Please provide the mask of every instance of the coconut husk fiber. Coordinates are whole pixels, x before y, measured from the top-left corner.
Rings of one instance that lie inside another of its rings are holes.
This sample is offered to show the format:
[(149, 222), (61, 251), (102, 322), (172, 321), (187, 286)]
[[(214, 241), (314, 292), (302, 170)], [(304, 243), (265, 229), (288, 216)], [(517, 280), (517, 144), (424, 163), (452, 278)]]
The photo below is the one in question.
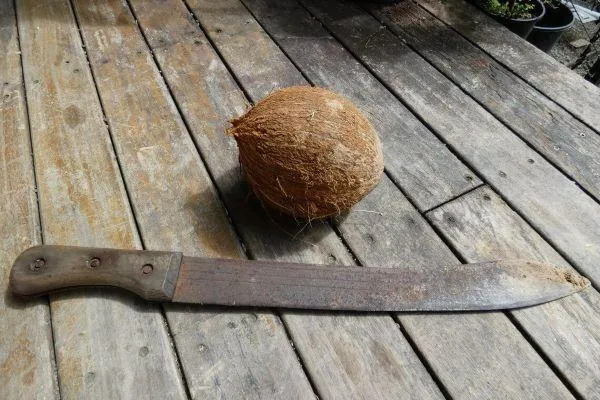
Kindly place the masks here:
[(232, 121), (232, 126), (227, 132), (236, 139), (239, 149), (239, 160), (246, 177), (255, 194), (264, 204), (300, 219), (317, 219), (344, 212), (354, 205), (377, 185), (383, 173), (383, 156), (378, 136), (372, 125), (357, 107), (344, 97), (322, 88), (305, 86), (285, 88), (271, 94), (258, 103), (243, 116)]

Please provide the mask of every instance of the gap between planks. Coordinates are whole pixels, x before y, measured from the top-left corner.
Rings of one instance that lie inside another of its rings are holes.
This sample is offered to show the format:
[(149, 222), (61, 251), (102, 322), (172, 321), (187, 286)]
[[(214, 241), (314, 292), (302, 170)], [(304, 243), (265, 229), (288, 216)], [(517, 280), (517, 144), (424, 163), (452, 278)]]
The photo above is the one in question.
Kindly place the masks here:
[[(40, 75), (42, 89), (30, 91), (36, 95), (29, 103), (38, 107), (36, 133), (41, 176), (52, 174), (53, 151), (58, 151), (57, 175), (69, 186), (68, 173), (62, 169), (62, 163), (75, 166), (85, 177), (75, 184), (76, 191), (48, 186), (50, 178), (38, 183), (46, 190), (40, 197), (48, 195), (43, 215), (51, 222), (47, 227), (52, 241), (120, 247), (140, 245), (138, 233), (121, 178), (121, 173), (114, 157), (105, 124), (101, 118), (100, 105), (92, 87), (94, 85), (77, 28), (70, 2), (56, 2), (51, 13), (44, 5), (20, 2), (20, 9), (25, 10), (19, 26), (25, 26), (29, 46), (34, 46), (38, 40), (30, 38), (38, 33), (43, 39), (46, 34), (50, 43), (44, 47), (53, 58), (36, 57), (35, 50), (28, 49), (27, 80)], [(55, 350), (63, 346), (59, 353), (61, 385), (65, 397), (81, 395), (84, 391), (90, 394), (99, 391), (117, 396), (133, 389), (139, 394), (148, 390), (157, 395), (184, 396), (179, 374), (160, 315), (149, 315), (149, 311), (159, 311), (158, 307), (144, 304), (133, 307), (125, 307), (122, 300), (127, 296), (115, 292), (81, 298), (76, 295), (52, 295), (51, 304), (60, 312), (52, 318), (62, 324), (55, 324)], [(109, 348), (118, 348), (117, 356), (124, 356), (129, 347), (138, 345), (148, 353), (149, 346), (152, 350), (145, 362), (130, 358), (112, 359), (115, 353), (102, 351), (89, 342), (104, 343)], [(60, 114), (60, 100), (54, 105), (45, 98), (54, 94), (79, 113), (77, 121), (65, 126)], [(76, 130), (87, 135), (87, 141), (67, 140), (81, 135), (61, 136), (61, 131)], [(127, 319), (127, 325), (112, 324), (113, 312)], [(92, 148), (93, 162), (87, 162), (90, 152), (81, 157), (86, 145)], [(57, 76), (74, 85), (52, 85)], [(44, 132), (59, 142), (50, 143), (42, 142)], [(39, 70), (44, 61), (48, 61), (47, 75), (43, 75)], [(159, 373), (151, 363), (161, 363), (163, 370)], [(70, 203), (65, 210), (58, 211), (62, 201)], [(38, 120), (45, 115), (50, 129)], [(119, 381), (107, 388), (105, 379)], [(111, 227), (117, 227), (118, 231), (104, 229), (103, 222)], [(96, 314), (94, 318), (86, 319), (85, 311)], [(88, 218), (81, 218), (77, 212), (82, 210)], [(128, 379), (127, 384), (119, 384)]]
[[(595, 356), (600, 350), (598, 339), (598, 315), (600, 295), (596, 289), (591, 287), (585, 291), (534, 307), (512, 310), (506, 312), (509, 318), (576, 397), (581, 398), (596, 398), (597, 393), (594, 389), (598, 384), (597, 370), (598, 360)], [(541, 235), (506, 203), (498, 193), (488, 186), (471, 193), (428, 213), (427, 218), (455, 250), (463, 255), (468, 262), (480, 262), (485, 260), (511, 257), (535, 259), (568, 268), (574, 269)], [(550, 333), (548, 337), (535, 337), (528, 328), (531, 324), (547, 329)], [(483, 237), (494, 241), (490, 246), (472, 246), (473, 242)], [(557, 311), (566, 313), (562, 323), (549, 326), (558, 319)], [(587, 351), (592, 353), (587, 356), (581, 354)]]
[[(243, 93), (246, 99), (250, 104), (254, 104), (255, 102), (251, 95), (241, 83), (229, 64), (216, 45), (211, 37), (206, 31), (188, 4), (186, 0), (181, 0), (187, 10), (193, 17), (198, 28), (206, 38), (213, 50), (217, 55), (220, 61), (226, 68), (236, 84), (238, 89)], [(306, 362), (294, 344), (288, 323), (282, 319), (282, 324), (298, 360), (315, 394), (320, 398), (322, 398), (314, 381), (306, 366)], [(353, 250), (350, 247), (335, 225), (329, 219), (327, 222), (334, 231), (348, 252), (360, 267), (362, 266)], [(394, 319), (398, 325), (401, 333), (407, 340), (418, 358), (423, 362), (425, 357), (411, 339), (408, 338), (404, 329), (402, 329), (400, 322)], [(445, 398), (449, 398), (448, 393), (439, 379), (431, 368), (427, 363), (422, 363), (440, 389)], [(191, 131), (177, 99), (174, 95), (168, 82), (161, 71), (161, 76), (164, 80), (183, 120), (186, 121), (186, 126), (191, 136)], [(161, 70), (160, 63), (157, 61), (153, 51), (141, 27), (140, 31), (152, 55), (157, 68)], [(288, 58), (308, 83), (312, 81), (304, 73), (294, 62), (289, 56)], [(205, 160), (201, 150), (195, 140), (194, 143), (197, 150), (211, 175), (212, 173)], [(133, 8), (127, 0), (128, 5), (136, 20), (136, 24), (140, 24)], [(244, 243), (238, 232), (236, 225), (230, 218), (231, 223), (236, 228), (236, 232), (241, 243)], [(247, 250), (247, 255), (249, 259), (255, 258), (251, 255), (251, 250)], [(251, 15), (252, 13), (242, 1), (242, 4)], [(285, 53), (279, 46), (276, 41), (273, 41), (282, 52)], [(217, 185), (215, 185), (220, 194), (221, 192)], [(260, 20), (255, 19), (260, 25)], [(280, 313), (275, 314), (280, 317)], [(393, 314), (389, 314), (393, 318)]]
[[(68, 0), (74, 18), (83, 52), (85, 56), (92, 79), (95, 92), (99, 102), (103, 120), (106, 126), (112, 151), (115, 157), (128, 202), (131, 208), (133, 203), (130, 189), (125, 178), (121, 161), (116, 150), (112, 128), (108, 122), (109, 121), (105, 110), (104, 102), (100, 94), (94, 69), (92, 68), (83, 37), (82, 30), (78, 15), (72, 0)], [(175, 356), (175, 362), (188, 400), (192, 398), (186, 376), (181, 366), (181, 358), (173, 337), (173, 332), (166, 315), (166, 312), (163, 305), (159, 305), (160, 313), (167, 335), (171, 350)], [(137, 216), (133, 211), (132, 216), (142, 249), (147, 250)]]
[[(424, 215), (429, 211), (436, 208), (476, 189), (485, 184), (481, 176), (473, 169), (469, 170), (472, 175), (470, 180), (474, 180), (474, 186), (467, 188), (443, 201), (436, 204), (424, 210), (420, 206), (413, 195), (408, 191), (404, 189), (396, 177), (392, 174), (386, 165), (384, 171), (387, 176), (404, 196), (408, 199), (412, 206)], [(311, 86), (316, 86), (314, 82), (308, 75), (286, 50), (279, 43), (248, 6), (244, 0), (240, 0), (241, 4), (254, 19), (262, 29), (281, 52)], [(422, 118), (400, 99), (396, 97), (397, 100), (408, 109), (419, 122), (435, 135), (437, 139), (444, 143), (435, 132)], [(453, 156), (465, 165), (469, 165), (463, 157), (449, 146), (448, 147)], [(370, 75), (379, 82), (388, 92), (393, 93), (380, 78), (369, 70)], [(349, 250), (350, 248), (341, 234), (337, 229), (334, 224), (331, 224), (334, 229)], [(231, 74), (235, 75), (225, 59), (218, 53), (221, 58), (222, 62), (226, 64)], [(301, 2), (298, 2), (309, 14), (316, 18)], [(213, 48), (217, 47), (207, 34)], [(325, 25), (321, 24), (324, 29), (332, 35)], [(199, 21), (194, 17), (205, 34), (206, 34)], [(237, 78), (235, 79), (239, 87), (241, 84)], [(186, 0), (182, 0), (188, 8)], [(252, 98), (248, 97), (248, 100), (252, 102)]]
[[(527, 153), (527, 157), (535, 156), (539, 157), (538, 161), (542, 161), (538, 168), (546, 169), (548, 173), (556, 171), (559, 174), (554, 174), (550, 175), (562, 185), (564, 193), (558, 192), (552, 202), (562, 205), (564, 203), (569, 203), (578, 198), (578, 206), (576, 210), (582, 209), (595, 210), (598, 205), (595, 199), (589, 196), (579, 189), (573, 189), (571, 180), (565, 177), (563, 173), (550, 164), (524, 143), (519, 138), (515, 136), (516, 140), (513, 140), (513, 145), (520, 146), (515, 149), (522, 153)], [(557, 240), (563, 242), (563, 246), (571, 247), (574, 256), (570, 257), (570, 261), (574, 261), (575, 257), (580, 259), (577, 263), (573, 263), (583, 269), (586, 268), (590, 277), (598, 274), (587, 264), (593, 261), (596, 256), (592, 247), (592, 253), (586, 249), (585, 252), (581, 247), (581, 243), (574, 240), (575, 235), (595, 235), (596, 231), (592, 228), (574, 230), (570, 228), (571, 234), (567, 235), (563, 233), (569, 225), (562, 225), (558, 226), (552, 219), (541, 219), (538, 229), (545, 230), (545, 236), (549, 237), (553, 237)], [(340, 30), (344, 31), (345, 27), (341, 25), (334, 25), (333, 29), (328, 25), (334, 21), (324, 22), (324, 24), (327, 30), (353, 54), (355, 55), (366, 68), (374, 74), (378, 76), (386, 86), (391, 91), (402, 101), (402, 96), (415, 97), (414, 101), (423, 101), (423, 97), (419, 94), (414, 95), (406, 91), (401, 91), (397, 81), (402, 81), (402, 77), (393, 77), (388, 71), (378, 72), (372, 69), (373, 60), (369, 59), (363, 59), (360, 55), (364, 51), (356, 42), (359, 38), (355, 37), (345, 38), (336, 33), (335, 30)], [(473, 112), (480, 112), (482, 116), (487, 118), (484, 122), (488, 124), (488, 129), (492, 129), (497, 130), (501, 137), (508, 133), (505, 138), (510, 140), (510, 136), (514, 136), (513, 133), (497, 120), (484, 110), (468, 96), (464, 95), (456, 97), (455, 100), (460, 100), (467, 106), (471, 107)], [(464, 128), (451, 128), (449, 134), (444, 134), (440, 132), (436, 132), (440, 139), (446, 143), (456, 151), (459, 151), (448, 141), (453, 141), (457, 143), (455, 146), (459, 146), (465, 154), (465, 158), (474, 159), (473, 148), (472, 144), (465, 140), (465, 133)], [(500, 192), (498, 185), (506, 184), (504, 180), (507, 176), (503, 171), (499, 171), (483, 164), (483, 168), (479, 173), (488, 176), (494, 176), (499, 173), (502, 179), (490, 180), (491, 184)], [(422, 63), (422, 67), (426, 65), (431, 70), (424, 72), (425, 77), (431, 74), (434, 78), (438, 78), (439, 72), (418, 54), (406, 47), (408, 50), (407, 55), (413, 57), (415, 61)], [(523, 208), (523, 213), (535, 211), (528, 202), (532, 201), (532, 193), (529, 193), (529, 197), (523, 198), (521, 201)], [(374, 22), (379, 27), (380, 25), (373, 17), (363, 12), (359, 17), (363, 19), (362, 23), (369, 22), (370, 26), (369, 29), (374, 29)], [(592, 225), (597, 224), (597, 220), (582, 220), (576, 211), (574, 216), (572, 211), (569, 216), (576, 219), (579, 225)], [(397, 37), (390, 32), (383, 30), (382, 35), (388, 34), (387, 41), (391, 35), (396, 41), (392, 43), (401, 48), (406, 46)], [(438, 79), (437, 84), (445, 88), (452, 83), (440, 74), (441, 79)], [(523, 164), (523, 161), (512, 156), (511, 160), (515, 163)], [(515, 197), (516, 193), (513, 193), (513, 198), (510, 204), (515, 207), (514, 201), (518, 201), (519, 197)], [(514, 166), (508, 164), (504, 166), (514, 173)], [(375, 57), (381, 57), (376, 51), (381, 51), (381, 47), (375, 50)], [(311, 7), (317, 8), (326, 6), (317, 6), (314, 1)], [(433, 123), (438, 125), (441, 123), (434, 118)], [(543, 189), (538, 181), (537, 190)], [(547, 201), (542, 198), (542, 204), (546, 206)], [(428, 106), (416, 104), (422, 109)], [(558, 248), (557, 244), (553, 239), (551, 242)], [(567, 197), (566, 192), (571, 192), (571, 196)], [(536, 172), (539, 176), (540, 172), (533, 169), (532, 172)], [(332, 18), (327, 16), (327, 11), (325, 11), (325, 18)], [(388, 65), (387, 67), (392, 69), (397, 68)], [(459, 134), (455, 138), (450, 134)], [(443, 110), (446, 114), (450, 110)], [(444, 106), (449, 109), (453, 106)], [(345, 10), (344, 12), (351, 12), (351, 10)], [(529, 222), (533, 224), (532, 220), (528, 219)], [(391, 83), (385, 83), (391, 79)], [(426, 95), (432, 95), (428, 91)], [(508, 187), (509, 195), (511, 189)], [(311, 9), (311, 14), (315, 15)], [(408, 77), (409, 81), (413, 77)], [(453, 89), (455, 84), (451, 84)], [(520, 154), (520, 156), (525, 156), (525, 154)], [(530, 162), (534, 158), (529, 158)], [(411, 108), (416, 113), (417, 111)], [(303, 0), (302, 3), (307, 1)]]
[[(227, 210), (222, 192), (217, 184), (212, 170), (209, 166), (198, 144), (193, 138), (192, 131), (186, 116), (182, 111), (181, 106), (178, 100), (174, 95), (171, 87), (169, 83), (165, 78), (161, 67), (143, 29), (141, 29), (139, 20), (134, 9), (131, 5), (130, 0), (125, 0), (130, 13), (133, 15), (137, 29), (144, 41), (156, 67), (160, 73), (160, 77), (168, 91), (169, 95), (173, 101), (199, 156), (210, 178), (212, 184), (216, 189), (222, 207), (238, 241), (247, 259), (253, 259), (251, 249), (247, 246), (239, 232), (239, 228), (232, 218)], [(282, 320), (279, 312), (274, 309), (265, 309), (265, 311), (271, 312), (281, 321), (284, 331), (297, 360), (309, 383), (315, 395), (319, 398), (321, 398), (311, 376), (308, 372), (300, 354), (294, 344), (290, 334), (288, 325)], [(207, 39), (213, 49), (236, 83), (237, 87), (245, 96), (247, 100), (251, 102), (250, 98), (248, 94), (232, 72), (229, 66), (224, 60), (199, 22), (196, 17), (189, 8), (185, 0), (181, 0), (188, 12), (193, 18), (198, 28)], [(175, 344), (170, 326), (166, 317), (164, 307), (161, 307), (163, 315), (167, 324), (169, 334), (171, 338), (171, 343)], [(192, 397), (190, 391), (185, 375), (182, 370), (182, 374), (185, 384), (188, 398)], [(179, 352), (177, 346), (173, 345), (175, 351), (179, 362), (180, 358)]]
[[(402, 334), (406, 339), (421, 362), (434, 381), (438, 386), (442, 394), (447, 399), (451, 398), (444, 385), (431, 367), (425, 356), (404, 329), (400, 320), (393, 314), (389, 314), (397, 324)], [(222, 63), (225, 65), (228, 71), (235, 81), (238, 87), (244, 94), (247, 100), (252, 104), (256, 103), (241, 83), (231, 67), (216, 45), (211, 37), (206, 31), (189, 6), (186, 0), (182, 0), (188, 11), (192, 15), (199, 28), (205, 36)], [(270, 32), (264, 28), (261, 22), (253, 13), (243, 1), (240, 1), (242, 5), (261, 27), (271, 40), (294, 66), (296, 69), (311, 86), (315, 86), (313, 82), (286, 51), (279, 44), (272, 36)], [(359, 266), (363, 266), (359, 258), (349, 245), (346, 240), (340, 232), (337, 226), (328, 219), (327, 223), (329, 224), (345, 247)], [(385, 173), (398, 189), (416, 210), (420, 209), (414, 204), (414, 199), (402, 189), (399, 183), (391, 177), (386, 167)], [(293, 346), (295, 351), (308, 378), (315, 393), (319, 394), (311, 376), (305, 366), (305, 362), (295, 346)], [(431, 208), (434, 209), (476, 189), (482, 186), (485, 183), (478, 183), (477, 185)], [(287, 323), (283, 321), (284, 326), (289, 339), (293, 343)], [(431, 210), (420, 211), (423, 215)], [(439, 237), (444, 240), (443, 236)], [(197, 150), (201, 153), (201, 149)]]
[[(353, 58), (357, 60), (368, 72), (372, 78), (382, 85), (385, 91), (393, 96), (396, 101), (409, 111), (414, 118), (438, 141), (444, 144), (444, 150), (448, 150), (453, 157), (463, 165), (468, 167), (469, 163), (464, 158), (464, 157), (438, 135), (434, 129), (407, 103), (402, 99), (395, 95), (393, 91), (378, 75), (373, 73), (361, 60), (353, 55)], [(466, 179), (475, 186), (467, 187), (443, 200), (424, 208), (423, 205), (418, 203), (414, 194), (404, 188), (398, 179), (398, 177), (391, 173), (387, 165), (385, 169), (387, 175), (403, 194), (406, 197), (423, 213), (433, 208), (465, 193), (470, 191), (484, 183), (483, 182), (480, 175), (476, 170), (469, 168), (467, 171)], [(304, 80), (314, 86), (314, 82), (298, 64), (288, 52), (279, 43), (267, 29), (265, 29), (264, 25), (256, 16), (244, 1), (239, 1), (286, 58), (304, 78)], [(320, 25), (324, 29), (343, 46), (334, 34), (323, 24)], [(297, 3), (314, 17), (314, 15), (300, 2)], [(381, 143), (384, 147), (386, 143)]]
[[(525, 339), (535, 350), (575, 398), (579, 399), (583, 399), (582, 395), (545, 351), (538, 344), (534, 339), (532, 334), (519, 322), (509, 310), (502, 311)], [(450, 205), (474, 194), (484, 188), (489, 187), (492, 192), (503, 200), (506, 201), (498, 192), (494, 190), (486, 183), (477, 188), (429, 210), (423, 216), (436, 233), (462, 263), (470, 262), (465, 258), (457, 247), (447, 236), (441, 228), (432, 222), (429, 216), (436, 211), (444, 208), (444, 206)], [(511, 211), (516, 212), (511, 206)], [(535, 232), (538, 233), (534, 228), (531, 229)], [(557, 249), (552, 246), (553, 250)]]
[[(398, 316), (392, 313), (388, 313), (397, 325), (399, 330), (418, 358), (439, 389), (442, 395), (446, 400), (450, 400), (451, 398), (448, 390), (440, 378), (435, 372), (425, 355), (404, 327)], [(332, 228), (338, 236), (343, 244), (359, 266), (364, 267), (357, 255), (341, 232), (336, 224), (330, 221), (330, 224)], [(409, 198), (405, 196), (407, 200), (416, 210), (418, 210), (414, 205)], [(429, 223), (425, 216), (422, 218)], [(403, 195), (405, 194), (398, 188)], [(449, 248), (454, 252), (450, 246)], [(443, 240), (442, 236), (439, 237)]]
[(8, 338), (0, 347), (0, 396), (16, 395), (23, 397), (55, 399), (60, 398), (60, 390), (57, 375), (56, 357), (53, 341), (52, 316), (48, 299), (43, 297), (25, 305), (9, 293), (9, 268), (20, 252), (30, 246), (43, 244), (38, 189), (31, 135), (16, 4), (11, 0), (1, 0), (0, 5), (0, 47), (3, 53), (0, 57), (0, 91), (3, 95), (0, 99), (0, 178), (5, 190), (0, 193), (3, 203), (0, 207), (0, 214), (4, 217), (0, 223), (0, 234), (3, 238), (3, 247), (0, 256), (1, 261), (0, 276), (2, 287), (0, 291), (0, 323), (4, 337)]
[[(516, 41), (513, 33), (465, 1), (459, 0), (452, 0), (443, 4), (436, 0), (417, 0), (419, 5), (495, 60), (520, 77), (560, 106), (570, 112), (574, 117), (594, 131), (600, 134), (600, 120), (596, 103), (594, 108), (589, 99), (600, 95), (600, 89), (576, 74), (570, 69), (534, 46), (524, 41)], [(531, 60), (535, 57), (535, 62), (542, 62), (547, 70), (556, 70), (560, 73), (568, 74), (568, 82), (552, 82), (553, 76), (549, 75), (540, 80), (539, 75), (530, 73), (527, 68), (531, 66)], [(444, 18), (445, 8), (449, 8), (451, 13), (458, 9), (457, 17), (468, 15), (470, 17), (477, 13), (473, 22), (467, 22), (463, 25), (450, 22), (451, 18)], [(501, 48), (507, 41), (511, 45), (503, 52)], [(479, 34), (472, 29), (475, 25), (483, 33)], [(530, 60), (521, 65), (517, 62), (525, 59)], [(482, 28), (488, 29), (484, 35)], [(550, 83), (550, 87), (544, 87), (546, 83)], [(483, 35), (489, 42), (481, 39)], [(549, 92), (543, 91), (542, 87)]]
[[(153, 59), (152, 62), (154, 64), (156, 63), (156, 59)], [(180, 111), (181, 110), (176, 111), (179, 113)], [(163, 81), (163, 85), (165, 82), (166, 81)], [(139, 30), (139, 26), (138, 28), (135, 28)], [(189, 131), (187, 133), (189, 136)], [(161, 78), (156, 78), (159, 79)], [(179, 116), (181, 117), (180, 114)], [(147, 42), (147, 39), (146, 40)], [(156, 65), (155, 66), (156, 68)]]
[[(568, 386), (572, 392), (572, 393), (576, 394), (578, 392), (574, 389), (573, 385), (570, 384), (566, 386)], [(555, 367), (556, 368), (553, 368), (555, 372), (558, 371), (559, 371), (555, 364), (548, 364)], [(528, 339), (531, 340), (531, 336), (527, 336)], [(564, 379), (564, 376), (561, 372), (560, 374), (563, 378)], [(536, 349), (539, 349), (539, 346), (535, 346)], [(547, 358), (544, 359), (547, 360)], [(562, 381), (565, 382), (564, 380)], [(533, 342), (532, 344), (534, 344)], [(514, 209), (514, 206), (513, 207)]]
[[(559, 158), (553, 159), (551, 155), (539, 145), (535, 143), (535, 132), (531, 138), (517, 126), (513, 126), (506, 118), (501, 116), (502, 111), (497, 111), (488, 105), (486, 101), (481, 99), (463, 86), (459, 79), (455, 78), (441, 67), (417, 45), (406, 39), (397, 31), (403, 28), (396, 28), (394, 22), (380, 9), (376, 9), (376, 5), (360, 5), (362, 9), (400, 40), (406, 46), (430, 65), (486, 111), (492, 115), (532, 150), (563, 174), (568, 179), (597, 203), (600, 204), (600, 190), (593, 181), (593, 173), (590, 181), (586, 182), (586, 176), (582, 175), (578, 178), (575, 174), (586, 169), (575, 164), (571, 166), (567, 161), (564, 166)], [(600, 137), (598, 133), (579, 119), (568, 110), (515, 73), (498, 61), (498, 67), (503, 68), (522, 85), (532, 90), (542, 99), (540, 104), (536, 100), (536, 105), (540, 108), (545, 108), (543, 100), (549, 101), (558, 107), (567, 116), (573, 118), (585, 127), (587, 132), (580, 131), (581, 135), (589, 134)], [(495, 58), (476, 45), (472, 43), (414, 0), (409, 0), (418, 8), (459, 37), (480, 51), (493, 62), (497, 62)], [(566, 145), (559, 143), (559, 148), (572, 148), (567, 141)], [(576, 160), (579, 153), (575, 152), (568, 156)], [(561, 121), (564, 126), (568, 125), (569, 121)]]
[[(447, 389), (433, 369), (425, 356), (403, 327), (401, 322), (395, 314), (388, 314), (394, 319), (401, 333), (405, 338), (446, 399), (450, 399), (451, 397)], [(256, 103), (241, 83), (226, 59), (222, 54), (218, 47), (197, 18), (195, 14), (188, 5), (186, 0), (182, 0), (188, 10), (194, 19), (200, 29), (206, 37), (220, 59), (234, 79), (238, 87), (244, 94), (250, 103)], [(315, 86), (313, 81), (309, 77), (290, 55), (279, 44), (268, 30), (264, 28), (261, 22), (248, 7), (244, 1), (239, 1), (242, 5), (261, 27), (271, 40), (286, 57), (296, 69), (311, 86)], [(358, 265), (364, 267), (360, 261), (360, 259), (348, 243), (335, 224), (328, 218), (328, 223), (337, 235), (347, 250), (352, 256)], [(416, 210), (419, 210), (415, 203), (413, 198), (402, 189), (399, 183), (390, 176), (389, 171), (385, 167), (385, 173), (395, 186)], [(467, 194), (485, 184), (481, 182), (473, 187), (429, 209), (419, 212), (423, 215), (439, 206), (450, 202), (463, 195)], [(295, 346), (293, 347), (310, 381), (315, 393), (319, 394), (311, 376), (305, 366), (305, 362)], [(290, 342), (293, 342), (287, 323), (284, 321), (283, 323)], [(455, 255), (459, 257), (459, 253), (455, 252), (451, 246), (447, 246)], [(424, 219), (433, 229), (433, 225), (425, 218)], [(444, 242), (446, 241), (442, 235), (438, 235)]]

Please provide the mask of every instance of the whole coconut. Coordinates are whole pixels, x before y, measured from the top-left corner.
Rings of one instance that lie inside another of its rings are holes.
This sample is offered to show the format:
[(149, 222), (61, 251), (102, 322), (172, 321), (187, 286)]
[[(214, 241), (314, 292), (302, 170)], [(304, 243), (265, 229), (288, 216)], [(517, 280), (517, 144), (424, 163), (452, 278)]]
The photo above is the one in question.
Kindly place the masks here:
[(233, 135), (239, 147), (239, 159), (246, 177), (258, 198), (265, 204), (298, 218), (309, 219), (321, 218), (346, 211), (373, 189), (381, 178), (383, 170), (383, 160), (380, 142), (374, 128), (357, 107), (344, 97), (322, 88), (301, 86), (282, 89), (269, 95), (241, 117), (232, 121), (228, 134)]

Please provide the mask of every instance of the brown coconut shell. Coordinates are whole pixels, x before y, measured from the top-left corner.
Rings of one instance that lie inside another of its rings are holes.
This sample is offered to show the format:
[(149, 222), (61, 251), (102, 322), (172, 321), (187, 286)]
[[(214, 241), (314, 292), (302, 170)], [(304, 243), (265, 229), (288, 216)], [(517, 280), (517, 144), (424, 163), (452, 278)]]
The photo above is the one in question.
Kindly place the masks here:
[(295, 217), (309, 220), (341, 213), (349, 209), (375, 187), (381, 178), (383, 170), (383, 159), (381, 147), (376, 131), (360, 110), (347, 99), (323, 88), (302, 86), (283, 89), (271, 94), (257, 104), (243, 116), (232, 121), (232, 126), (227, 132), (236, 139), (239, 149), (239, 159), (246, 177), (257, 197), (265, 204)]

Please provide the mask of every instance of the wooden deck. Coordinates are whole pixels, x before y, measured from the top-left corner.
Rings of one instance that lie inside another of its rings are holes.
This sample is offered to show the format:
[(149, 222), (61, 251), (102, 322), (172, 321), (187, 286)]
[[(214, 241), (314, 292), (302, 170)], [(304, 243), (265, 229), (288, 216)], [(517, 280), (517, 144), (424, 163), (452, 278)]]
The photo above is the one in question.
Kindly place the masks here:
[[(21, 0), (0, 0), (0, 305), (0, 398), (5, 399), (177, 399), (181, 398), (280, 399), (444, 399), (600, 399), (600, 139), (600, 90), (459, 0), (405, 2), (393, 8), (326, 0)], [(10, 265), (20, 251), (38, 243), (180, 250), (187, 255), (371, 266), (472, 262), (502, 258), (533, 258), (575, 268), (594, 283), (586, 292), (540, 306), (503, 313), (361, 315), (267, 310), (233, 310), (171, 305), (149, 305), (125, 293), (99, 290), (51, 295), (32, 304), (17, 301), (5, 292)], [(381, 135), (387, 169), (381, 184), (346, 217), (305, 226), (264, 211), (252, 197), (239, 172), (235, 142), (223, 133), (229, 121), (276, 88), (310, 84), (323, 86), (345, 95), (367, 112)]]

